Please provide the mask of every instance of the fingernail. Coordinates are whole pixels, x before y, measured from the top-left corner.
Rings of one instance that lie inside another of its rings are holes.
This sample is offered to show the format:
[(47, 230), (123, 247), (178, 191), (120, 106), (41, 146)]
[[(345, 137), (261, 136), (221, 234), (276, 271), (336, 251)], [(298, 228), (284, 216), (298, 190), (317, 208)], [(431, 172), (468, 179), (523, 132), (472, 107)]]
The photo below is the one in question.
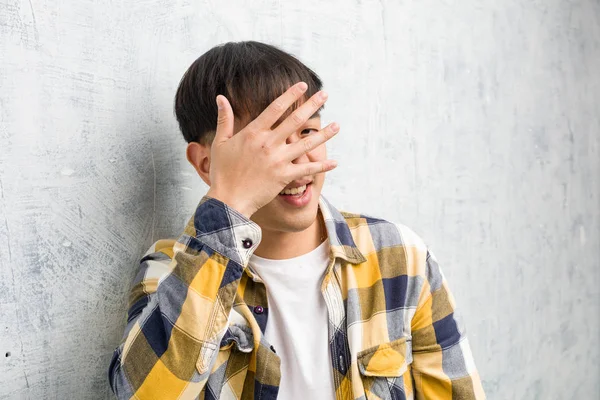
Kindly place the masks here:
[(300, 82), (298, 86), (302, 91), (306, 90), (308, 87), (308, 85), (304, 82)]
[(320, 93), (320, 97), (324, 100), (326, 100), (328, 98), (328, 94), (324, 91), (321, 91)]
[(332, 122), (331, 129), (333, 132), (337, 132), (339, 129), (339, 124), (334, 122), (333, 124)]
[(218, 110), (222, 110), (223, 108), (222, 102), (220, 100), (219, 96), (216, 97), (216, 101), (218, 109)]

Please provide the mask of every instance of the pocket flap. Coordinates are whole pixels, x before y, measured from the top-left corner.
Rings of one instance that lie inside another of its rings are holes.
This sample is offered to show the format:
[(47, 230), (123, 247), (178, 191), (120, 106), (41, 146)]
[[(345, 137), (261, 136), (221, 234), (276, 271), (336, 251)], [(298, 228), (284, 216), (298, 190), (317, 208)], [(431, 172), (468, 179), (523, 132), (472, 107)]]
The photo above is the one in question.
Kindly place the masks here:
[(254, 347), (253, 334), (250, 327), (241, 325), (234, 324), (236, 325), (230, 325), (227, 330), (221, 341), (220, 345), (220, 349), (223, 350), (233, 347), (240, 351), (244, 353), (250, 353)]
[(248, 326), (235, 325), (231, 325), (230, 324), (218, 347), (216, 344), (208, 342), (201, 342), (200, 354), (196, 363), (196, 369), (201, 374), (207, 372), (209, 367), (217, 352), (233, 348), (243, 353), (251, 353), (254, 347), (252, 332)]
[(209, 342), (201, 342), (200, 351), (199, 357), (196, 362), (196, 368), (199, 374), (203, 374), (207, 372), (210, 366), (212, 360), (218, 347), (214, 344)]
[(357, 359), (359, 371), (363, 376), (384, 377), (398, 377), (403, 375), (407, 370), (409, 364), (412, 363), (412, 354), (411, 337), (407, 336), (363, 350), (357, 354)]

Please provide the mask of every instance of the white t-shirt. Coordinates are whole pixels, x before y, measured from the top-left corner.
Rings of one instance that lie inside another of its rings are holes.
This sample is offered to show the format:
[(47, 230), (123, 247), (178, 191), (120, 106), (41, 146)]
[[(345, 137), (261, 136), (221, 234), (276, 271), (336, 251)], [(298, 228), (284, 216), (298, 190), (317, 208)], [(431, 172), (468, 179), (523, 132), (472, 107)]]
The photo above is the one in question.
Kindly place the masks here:
[(328, 341), (328, 316), (326, 304), (321, 291), (321, 284), (329, 262), (329, 239), (308, 253), (294, 258), (282, 260), (274, 260), (252, 255), (249, 261), (251, 267), (265, 283), (268, 297), (269, 311), (265, 337), (281, 359), (281, 379), (278, 400), (335, 399), (335, 389), (332, 374)]

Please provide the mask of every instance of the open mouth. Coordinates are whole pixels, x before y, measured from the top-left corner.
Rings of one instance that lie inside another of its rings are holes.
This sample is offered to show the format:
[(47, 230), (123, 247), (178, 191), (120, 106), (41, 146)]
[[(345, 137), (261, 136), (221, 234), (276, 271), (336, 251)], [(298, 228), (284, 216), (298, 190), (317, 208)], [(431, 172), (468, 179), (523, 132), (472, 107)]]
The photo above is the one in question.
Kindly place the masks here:
[(307, 187), (311, 183), (295, 188), (285, 189), (280, 192), (279, 195), (292, 196), (301, 197), (304, 193), (306, 191)]
[(299, 187), (282, 190), (279, 194), (278, 198), (281, 199), (284, 204), (297, 208), (301, 208), (306, 206), (311, 203), (312, 195), (312, 182), (311, 182)]

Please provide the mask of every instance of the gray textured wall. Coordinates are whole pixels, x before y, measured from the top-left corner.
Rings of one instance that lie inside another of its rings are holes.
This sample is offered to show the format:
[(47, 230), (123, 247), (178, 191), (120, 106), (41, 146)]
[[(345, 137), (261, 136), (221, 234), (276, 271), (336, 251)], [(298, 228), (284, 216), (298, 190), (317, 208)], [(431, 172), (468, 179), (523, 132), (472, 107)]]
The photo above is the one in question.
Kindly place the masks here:
[(177, 236), (206, 189), (184, 158), (185, 145), (171, 112), (172, 99), (180, 77), (192, 60), (214, 45), (225, 41), (255, 39), (277, 44), (300, 57), (321, 75), (330, 94), (324, 121), (338, 120), (343, 130), (328, 146), (341, 165), (330, 174), (324, 193), (341, 208), (381, 216), (407, 224), (426, 239), (441, 262), (466, 320), (476, 360), (490, 399), (591, 399), (600, 396), (599, 310), (600, 206), (600, 3), (596, 0), (472, 0), (380, 1), (226, 2), (177, 0), (97, 1), (0, 0), (0, 399), (110, 399), (105, 370), (124, 329), (126, 292), (140, 256), (155, 239)]

